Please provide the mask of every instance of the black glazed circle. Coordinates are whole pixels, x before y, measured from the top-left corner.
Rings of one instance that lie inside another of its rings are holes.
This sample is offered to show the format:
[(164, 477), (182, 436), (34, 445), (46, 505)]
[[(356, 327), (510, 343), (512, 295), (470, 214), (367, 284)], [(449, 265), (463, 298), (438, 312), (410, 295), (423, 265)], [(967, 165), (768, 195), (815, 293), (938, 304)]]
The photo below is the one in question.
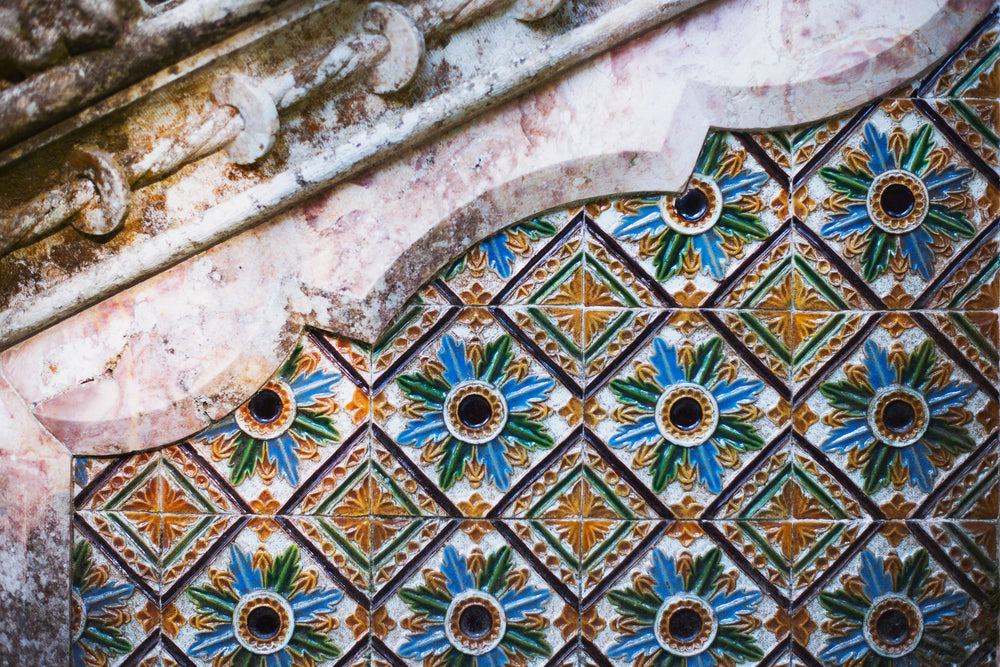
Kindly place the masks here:
[(882, 416), (883, 422), (888, 429), (897, 433), (902, 433), (911, 428), (916, 418), (916, 413), (912, 405), (907, 401), (900, 399), (892, 399), (886, 403), (883, 409)]
[(457, 411), (458, 417), (463, 424), (470, 428), (478, 428), (488, 423), (493, 418), (493, 412), (492, 407), (488, 399), (478, 394), (471, 394), (461, 399), (458, 406)]
[(269, 423), (277, 419), (282, 414), (282, 401), (280, 396), (275, 392), (269, 389), (262, 389), (251, 398), (248, 404), (249, 411), (253, 418), (262, 423)]
[(260, 640), (266, 640), (271, 638), (279, 631), (281, 622), (279, 615), (274, 609), (264, 606), (252, 609), (247, 616), (247, 628), (252, 635)]
[(671, 424), (680, 430), (685, 431), (690, 431), (698, 427), (704, 416), (701, 404), (696, 399), (684, 396), (678, 399), (672, 403), (669, 412), (669, 419)]
[(682, 608), (673, 612), (669, 618), (668, 629), (671, 637), (682, 642), (688, 642), (693, 640), (701, 634), (703, 627), (703, 621), (700, 615), (696, 611), (686, 608)]
[(707, 197), (701, 189), (693, 187), (675, 200), (675, 208), (679, 216), (684, 219), (690, 221), (698, 221), (705, 215), (708, 209), (709, 202)]
[(902, 218), (912, 211), (916, 202), (913, 192), (907, 186), (898, 183), (894, 183), (887, 186), (881, 193), (879, 202), (882, 209), (887, 215), (896, 218)]
[(486, 635), (492, 630), (493, 620), (489, 611), (485, 606), (477, 604), (472, 604), (463, 608), (459, 615), (459, 629), (465, 636), (476, 639)]
[(891, 644), (896, 644), (902, 642), (908, 638), (910, 630), (909, 622), (905, 614), (901, 611), (897, 609), (887, 609), (880, 615), (876, 622), (876, 631), (880, 639)]

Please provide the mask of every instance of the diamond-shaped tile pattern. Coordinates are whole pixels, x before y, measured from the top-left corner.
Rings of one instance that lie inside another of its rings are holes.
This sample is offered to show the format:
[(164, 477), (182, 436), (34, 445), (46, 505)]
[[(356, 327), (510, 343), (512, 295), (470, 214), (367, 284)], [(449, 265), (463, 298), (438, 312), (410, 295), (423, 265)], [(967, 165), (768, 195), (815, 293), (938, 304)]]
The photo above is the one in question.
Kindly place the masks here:
[(998, 28), (994, 18), (936, 71), (877, 104), (812, 126), (752, 135), (711, 133), (686, 191), (609, 197), (521, 221), (478, 243), (446, 266), (413, 297), (372, 347), (323, 332), (308, 331), (291, 357), (247, 403), (207, 430), (160, 451), (74, 460), (73, 647), (76, 664), (193, 665), (652, 666), (987, 665), (996, 660), (998, 603), (1000, 276), (997, 101)]

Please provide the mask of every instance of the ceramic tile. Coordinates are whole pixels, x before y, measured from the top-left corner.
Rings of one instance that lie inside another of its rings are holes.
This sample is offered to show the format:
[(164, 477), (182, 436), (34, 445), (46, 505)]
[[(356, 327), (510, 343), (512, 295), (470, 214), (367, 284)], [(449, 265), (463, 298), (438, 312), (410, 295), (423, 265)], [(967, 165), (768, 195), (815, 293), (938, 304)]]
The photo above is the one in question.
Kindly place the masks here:
[(783, 206), (780, 195), (787, 179), (776, 167), (769, 172), (755, 154), (750, 152), (738, 138), (728, 133), (716, 133), (707, 139), (687, 191), (677, 196), (642, 196), (615, 200), (596, 220), (604, 236), (615, 240), (631, 260), (636, 263), (678, 304), (677, 294), (686, 306), (701, 306), (748, 262), (771, 243), (785, 221), (778, 214), (787, 213), (787, 195)]
[[(995, 96), (979, 97), (996, 77), (997, 31), (994, 18), (935, 71), (896, 90), (886, 101), (805, 127), (756, 134), (710, 133), (686, 193), (625, 193), (539, 214), (473, 243), (414, 294), (374, 346), (311, 330), (269, 383), (234, 413), (200, 434), (150, 453), (73, 460), (74, 538), (88, 592), (112, 600), (91, 622), (101, 627), (107, 665), (263, 664), (476, 666), (743, 665), (782, 666), (959, 664), (978, 667), (995, 661), (1000, 463), (997, 384), (1000, 379), (1000, 235)], [(926, 194), (920, 219), (872, 213), (868, 192), (891, 177)], [(274, 611), (279, 633), (260, 637), (233, 615), (254, 605)], [(901, 627), (917, 639), (880, 636)]]
[(789, 424), (787, 390), (782, 381), (746, 351), (728, 344), (723, 332), (728, 330), (719, 319), (693, 311), (674, 311), (663, 326), (652, 334), (630, 358), (618, 358), (614, 376), (593, 393), (600, 407), (611, 418), (599, 420), (594, 430), (616, 458), (628, 466), (648, 489), (664, 503), (708, 506), (757, 458), (788, 441), (780, 434)]
[(801, 398), (799, 430), (811, 446), (818, 449), (889, 518), (906, 518), (947, 479), (946, 473), (995, 438), (997, 406), (995, 390), (945, 339), (936, 339), (927, 323), (916, 316), (891, 314), (880, 317), (877, 326), (840, 357), (833, 372), (815, 378)]
[(396, 664), (421, 665), (429, 661), (444, 665), (463, 665), (471, 654), (483, 661), (508, 659), (527, 665), (542, 665), (575, 639), (577, 625), (575, 594), (532, 555), (511, 545), (509, 530), (501, 524), (479, 521), (477, 530), (456, 530), (442, 543), (432, 545), (418, 557), (419, 570), (412, 568), (394, 591), (373, 613), (387, 619), (375, 636), (391, 652)]
[(206, 431), (191, 439), (191, 447), (212, 466), (218, 475), (228, 481), (246, 503), (275, 501), (285, 503), (335, 450), (335, 446), (368, 422), (370, 399), (354, 368), (342, 365), (343, 356), (330, 354), (315, 338), (306, 337), (271, 380), (234, 413)]
[(572, 416), (572, 380), (531, 355), (531, 345), (511, 334), (506, 317), (498, 309), (465, 308), (456, 320), (418, 349), (382, 388), (374, 400), (385, 408), (376, 424), (420, 472), (451, 498), (469, 498), (475, 493), (491, 506), (497, 505), (540, 460), (572, 436), (568, 418)]
[[(920, 529), (901, 522), (890, 522), (868, 528), (849, 552), (819, 580), (814, 583), (798, 606), (800, 632), (796, 640), (823, 665), (843, 664), (849, 660), (862, 661), (891, 660), (893, 665), (905, 660), (928, 664), (988, 664), (979, 660), (991, 651), (996, 632), (996, 612), (987, 605), (985, 592), (960, 571), (931, 536)], [(995, 576), (996, 564), (986, 564), (987, 576)], [(978, 656), (974, 662), (965, 662), (971, 656)]]
[(889, 100), (871, 111), (833, 145), (805, 182), (807, 195), (817, 206), (802, 220), (801, 232), (843, 271), (852, 271), (881, 303), (880, 307), (905, 308), (934, 288), (956, 254), (961, 255), (975, 239), (988, 232), (994, 220), (987, 213), (999, 193), (983, 172), (965, 156), (917, 105), (908, 100)]
[(264, 653), (289, 663), (295, 655), (319, 665), (332, 665), (359, 642), (365, 643), (368, 635), (367, 601), (330, 563), (300, 542), (301, 536), (277, 526), (265, 536), (249, 528), (242, 530), (217, 551), (165, 606), (165, 612), (174, 617), (167, 635), (195, 665), (239, 664)]

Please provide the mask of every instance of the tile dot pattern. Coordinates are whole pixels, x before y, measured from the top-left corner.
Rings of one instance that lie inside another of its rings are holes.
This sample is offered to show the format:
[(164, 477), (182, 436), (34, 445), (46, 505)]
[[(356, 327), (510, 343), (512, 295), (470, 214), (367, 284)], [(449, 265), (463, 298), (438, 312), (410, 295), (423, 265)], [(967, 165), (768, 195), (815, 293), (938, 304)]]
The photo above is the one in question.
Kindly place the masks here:
[(75, 459), (72, 576), (73, 662), (80, 665), (679, 665), (988, 665), (996, 661), (998, 600), (998, 214), (996, 86), (1000, 29), (994, 16), (927, 79), (852, 115), (771, 134), (710, 133), (686, 192), (608, 198), (514, 223), (445, 266), (410, 302), (376, 345), (368, 347), (318, 331), (308, 332), (290, 358), (247, 403), (208, 430), (161, 450), (110, 459)]

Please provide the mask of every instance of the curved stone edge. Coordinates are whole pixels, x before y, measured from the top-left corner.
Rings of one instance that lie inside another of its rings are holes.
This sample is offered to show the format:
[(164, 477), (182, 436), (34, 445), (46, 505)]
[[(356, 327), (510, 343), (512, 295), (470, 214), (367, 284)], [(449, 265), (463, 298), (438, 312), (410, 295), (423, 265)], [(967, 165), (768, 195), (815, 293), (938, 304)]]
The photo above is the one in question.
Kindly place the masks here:
[[(874, 62), (912, 63), (911, 77), (957, 44), (992, 4), (984, 0), (953, 0), (912, 33), (886, 47), (885, 37), (873, 40), (876, 47), (854, 49), (869, 56), (849, 64), (835, 76), (827, 72), (789, 84), (747, 85), (741, 110), (733, 116), (731, 87), (682, 82), (659, 65), (678, 35), (670, 26), (604, 55), (567, 76), (503, 106), (425, 148), (414, 150), (360, 180), (337, 186), (300, 207), (114, 297), (2, 353), (0, 364), (40, 421), (75, 454), (111, 454), (167, 444), (194, 433), (233, 409), (258, 388), (288, 354), (305, 324), (372, 341), (408, 297), (446, 261), (481, 238), (524, 216), (578, 200), (638, 190), (680, 190), (695, 160), (708, 124), (778, 127), (816, 120), (817, 96), (825, 98), (824, 114), (836, 114), (895, 87), (903, 75), (893, 68), (879, 81), (868, 77)], [(519, 128), (508, 149), (528, 151), (519, 170), (487, 174), (480, 169), (456, 196), (403, 221), (391, 207), (407, 208), (400, 183), (446, 183), (469, 178), (457, 170), (478, 161), (478, 142), (490, 143), (495, 128)], [(573, 103), (575, 93), (614, 73), (613, 92), (650, 83), (639, 78), (656, 71), (668, 93), (653, 119), (628, 103), (626, 94), (598, 112)], [(634, 124), (646, 134), (603, 136), (587, 154), (562, 119), (566, 113), (578, 121), (576, 131)], [(270, 259), (266, 276), (241, 277), (243, 260), (273, 249), (280, 238), (301, 240)], [(195, 306), (184, 300), (185, 313), (157, 311), (176, 295), (192, 291), (214, 296)], [(718, 19), (704, 8), (681, 20), (681, 29)], [(428, 158), (436, 157), (452, 171), (427, 170)], [(348, 276), (344, 266), (364, 266), (369, 272)], [(117, 322), (118, 338), (107, 336), (107, 321)], [(305, 260), (317, 260), (320, 247), (327, 253), (318, 269)], [(381, 206), (360, 207), (381, 193)], [(207, 328), (191, 327), (191, 307), (195, 322), (210, 323)], [(52, 362), (58, 351), (69, 367)], [(204, 281), (214, 271), (230, 274)], [(917, 48), (925, 57), (906, 59)], [(456, 160), (440, 160), (448, 150)]]

